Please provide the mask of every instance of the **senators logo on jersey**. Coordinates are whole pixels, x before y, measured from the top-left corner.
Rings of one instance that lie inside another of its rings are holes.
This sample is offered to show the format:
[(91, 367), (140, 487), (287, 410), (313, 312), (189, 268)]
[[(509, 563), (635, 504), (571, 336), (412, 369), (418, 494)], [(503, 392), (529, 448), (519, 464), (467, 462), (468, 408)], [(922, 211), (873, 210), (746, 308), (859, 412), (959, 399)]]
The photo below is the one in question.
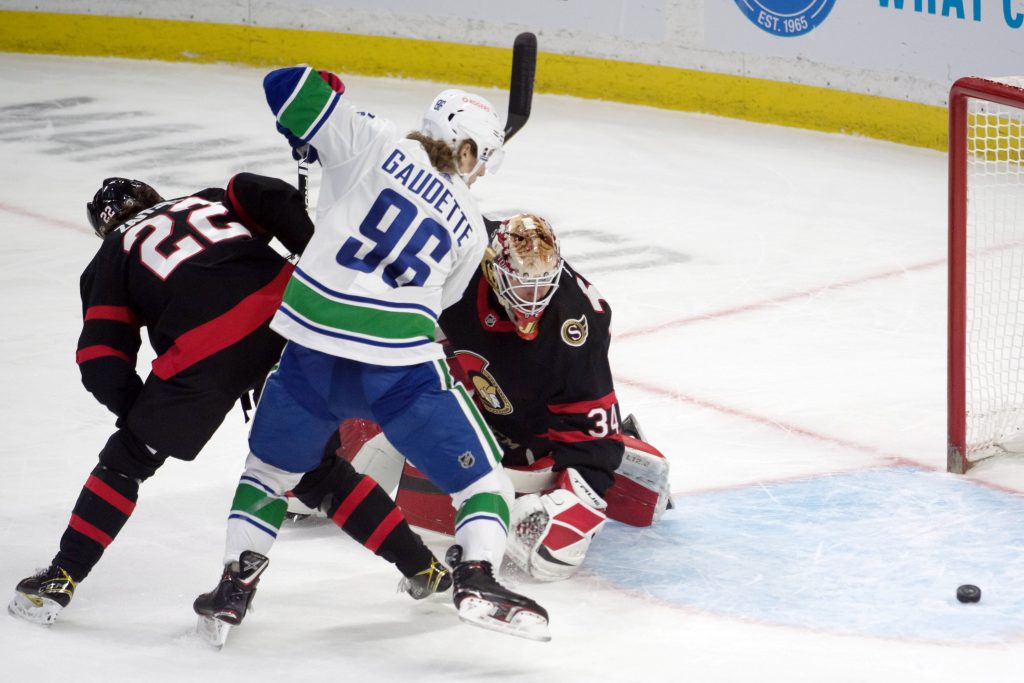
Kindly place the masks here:
[(507, 415), (513, 412), (513, 407), (492, 374), (487, 369), (489, 362), (480, 355), (468, 351), (460, 350), (454, 354), (457, 361), (466, 373), (474, 388), (478, 402), (485, 410), (497, 415)]
[(564, 342), (569, 345), (575, 347), (580, 347), (586, 342), (588, 334), (588, 322), (586, 316), (584, 315), (577, 319), (569, 319), (564, 322), (561, 328), (561, 335)]

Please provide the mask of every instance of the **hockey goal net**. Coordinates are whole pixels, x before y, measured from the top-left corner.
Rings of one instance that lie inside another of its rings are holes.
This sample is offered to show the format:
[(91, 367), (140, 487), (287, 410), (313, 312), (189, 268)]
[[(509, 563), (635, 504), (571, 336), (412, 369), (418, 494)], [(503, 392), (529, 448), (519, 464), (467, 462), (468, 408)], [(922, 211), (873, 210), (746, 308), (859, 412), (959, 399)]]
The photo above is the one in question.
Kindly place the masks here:
[(948, 322), (948, 471), (962, 473), (980, 460), (1006, 453), (1024, 453), (1024, 210), (1024, 77), (1012, 79), (971, 78), (959, 79), (951, 89), (949, 101), (949, 259)]

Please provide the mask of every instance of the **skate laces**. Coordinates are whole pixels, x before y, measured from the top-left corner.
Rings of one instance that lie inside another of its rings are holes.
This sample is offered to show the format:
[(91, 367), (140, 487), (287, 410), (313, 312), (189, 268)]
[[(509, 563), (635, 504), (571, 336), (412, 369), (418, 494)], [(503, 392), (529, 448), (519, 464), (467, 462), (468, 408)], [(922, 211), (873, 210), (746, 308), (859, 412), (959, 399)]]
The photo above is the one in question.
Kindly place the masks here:
[(77, 586), (77, 582), (72, 578), (68, 572), (57, 565), (42, 571), (36, 575), (40, 580), (40, 587), (45, 586), (52, 591), (72, 593)]
[(432, 594), (446, 591), (452, 585), (452, 579), (449, 570), (434, 557), (432, 557), (429, 566), (410, 577), (406, 577), (401, 580), (398, 587), (399, 592), (406, 592), (416, 599), (420, 599)]
[(493, 575), (493, 569), (490, 562), (483, 560), (477, 560), (463, 561), (463, 548), (456, 543), (448, 549), (445, 559), (447, 563), (452, 569), (452, 576), (454, 583), (456, 596), (461, 592), (478, 590), (477, 586), (471, 586), (468, 584), (478, 584), (482, 581), (489, 585), (498, 585)]
[(491, 584), (499, 585), (494, 577), (492, 564), (487, 561), (480, 560), (476, 561), (471, 561), (461, 562), (453, 568), (453, 572), (456, 586), (461, 586), (465, 587), (467, 583), (478, 582), (482, 579)]
[(32, 575), (28, 577), (22, 581), (35, 580), (42, 581), (50, 574), (51, 567), (43, 567), (41, 568), (37, 567), (34, 571)]

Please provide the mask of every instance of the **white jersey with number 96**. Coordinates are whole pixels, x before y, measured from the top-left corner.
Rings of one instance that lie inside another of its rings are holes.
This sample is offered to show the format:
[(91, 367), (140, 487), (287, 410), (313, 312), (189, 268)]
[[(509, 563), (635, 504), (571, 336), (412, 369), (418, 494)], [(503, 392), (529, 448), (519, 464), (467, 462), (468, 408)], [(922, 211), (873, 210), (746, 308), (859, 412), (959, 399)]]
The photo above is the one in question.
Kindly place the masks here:
[(379, 365), (410, 365), (443, 358), (441, 347), (434, 340), (436, 322), (442, 309), (458, 300), (480, 262), (487, 241), (483, 218), (463, 179), (436, 171), (419, 142), (403, 137), (392, 123), (353, 108), (308, 66), (275, 70), (265, 80), (266, 95), (281, 125), (316, 148), (323, 170), (314, 234), (297, 267), (271, 325), (274, 330), (299, 344), (333, 355)]

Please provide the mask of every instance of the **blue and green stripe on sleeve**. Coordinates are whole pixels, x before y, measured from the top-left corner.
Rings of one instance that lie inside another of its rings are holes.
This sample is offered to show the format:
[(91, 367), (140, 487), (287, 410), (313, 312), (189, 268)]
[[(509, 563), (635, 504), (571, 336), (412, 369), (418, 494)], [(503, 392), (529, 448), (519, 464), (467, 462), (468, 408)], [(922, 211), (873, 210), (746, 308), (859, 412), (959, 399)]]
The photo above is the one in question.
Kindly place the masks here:
[(333, 90), (329, 84), (321, 78), (317, 71), (309, 67), (289, 67), (272, 71), (264, 79), (263, 83), (267, 102), (279, 123), (297, 137), (308, 143), (339, 102), (342, 94)]

